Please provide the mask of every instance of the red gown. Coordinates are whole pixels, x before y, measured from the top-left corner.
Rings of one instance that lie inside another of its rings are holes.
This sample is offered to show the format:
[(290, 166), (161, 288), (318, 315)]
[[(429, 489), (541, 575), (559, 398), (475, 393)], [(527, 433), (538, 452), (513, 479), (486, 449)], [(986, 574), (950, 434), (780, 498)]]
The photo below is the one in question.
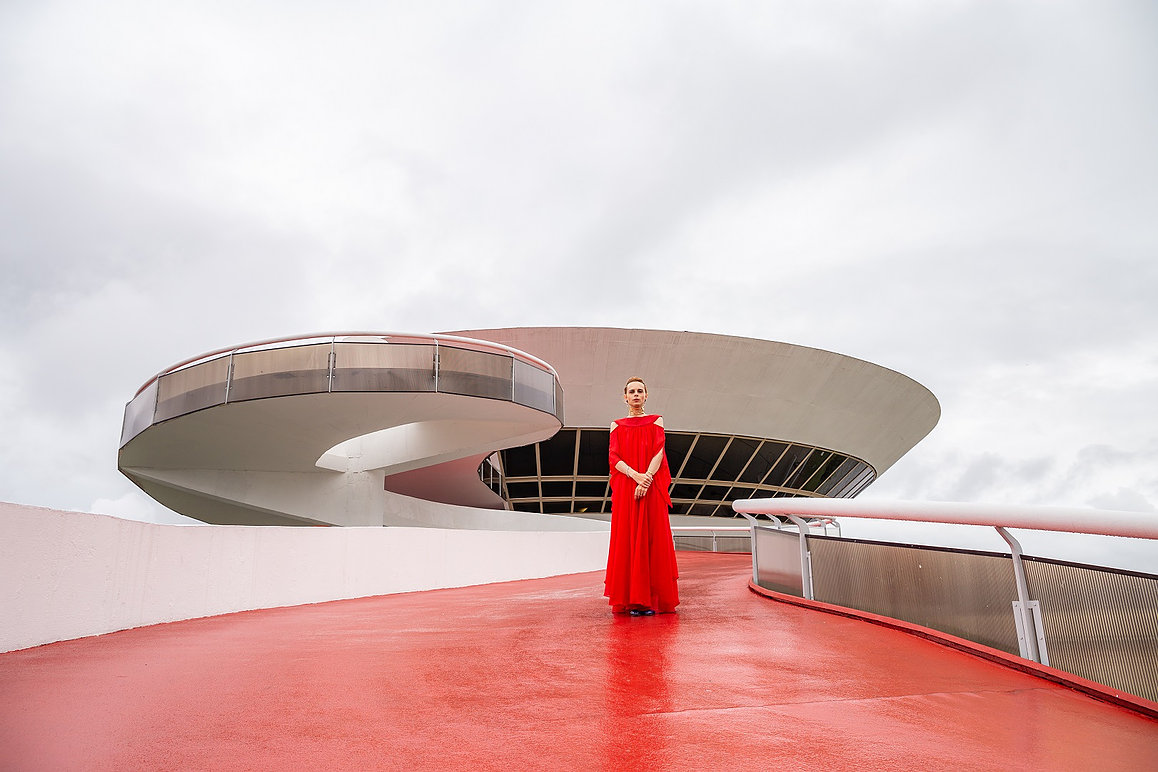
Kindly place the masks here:
[(618, 419), (616, 430), (610, 432), (609, 463), (611, 474), (612, 506), (611, 537), (604, 591), (615, 613), (637, 608), (650, 608), (662, 613), (674, 611), (679, 602), (677, 586), (678, 571), (669, 520), (671, 475), (665, 455), (646, 496), (638, 500), (634, 498), (635, 480), (614, 468), (621, 459), (634, 470), (644, 472), (657, 453), (664, 448), (664, 429), (656, 423), (658, 415)]

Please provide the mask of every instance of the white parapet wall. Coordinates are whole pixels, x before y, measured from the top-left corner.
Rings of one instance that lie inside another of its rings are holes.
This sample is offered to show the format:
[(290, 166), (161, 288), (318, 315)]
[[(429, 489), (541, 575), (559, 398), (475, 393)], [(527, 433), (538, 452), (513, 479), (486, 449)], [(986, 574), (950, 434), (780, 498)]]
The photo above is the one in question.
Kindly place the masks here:
[(0, 652), (147, 625), (255, 609), (305, 604), (341, 599), (506, 581), (599, 570), (605, 566), (609, 532), (489, 531), (399, 527), (363, 527), (173, 526), (144, 523), (99, 515), (0, 503)]

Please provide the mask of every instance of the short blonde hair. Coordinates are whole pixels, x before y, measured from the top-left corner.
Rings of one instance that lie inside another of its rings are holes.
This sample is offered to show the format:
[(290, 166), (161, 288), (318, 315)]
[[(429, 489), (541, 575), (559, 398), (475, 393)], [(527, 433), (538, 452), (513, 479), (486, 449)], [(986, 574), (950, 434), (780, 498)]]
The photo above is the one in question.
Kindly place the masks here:
[(646, 394), (647, 392), (647, 386), (643, 379), (639, 377), (631, 377), (626, 381), (624, 388), (624, 393), (626, 394), (629, 385), (633, 382), (638, 382), (642, 384)]

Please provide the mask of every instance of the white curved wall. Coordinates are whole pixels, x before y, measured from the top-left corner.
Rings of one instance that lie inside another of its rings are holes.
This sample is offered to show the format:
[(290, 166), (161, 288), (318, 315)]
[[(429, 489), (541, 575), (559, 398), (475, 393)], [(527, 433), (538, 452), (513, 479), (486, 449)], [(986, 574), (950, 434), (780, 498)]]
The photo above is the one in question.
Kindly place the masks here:
[(462, 331), (453, 333), (514, 346), (552, 363), (565, 390), (565, 425), (571, 427), (603, 427), (625, 413), (621, 389), (628, 376), (644, 376), (652, 394), (647, 408), (664, 415), (668, 431), (695, 431), (779, 439), (821, 447), (859, 458), (871, 464), (879, 476), (930, 432), (939, 420), (941, 407), (931, 392), (911, 378), (876, 364), (832, 352), (779, 342), (705, 333), (611, 328), (524, 327)]
[(606, 529), (586, 532), (490, 531), (392, 527), (311, 528), (256, 526), (167, 526), (0, 502), (0, 652), (140, 626), (247, 610), (599, 570), (605, 566), (609, 535)]

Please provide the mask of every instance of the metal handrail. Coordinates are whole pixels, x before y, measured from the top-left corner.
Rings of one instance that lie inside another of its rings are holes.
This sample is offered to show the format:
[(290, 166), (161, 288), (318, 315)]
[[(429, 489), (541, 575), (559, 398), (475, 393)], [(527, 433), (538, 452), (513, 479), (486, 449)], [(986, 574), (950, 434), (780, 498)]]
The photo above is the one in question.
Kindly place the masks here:
[(1073, 507), (1002, 505), (987, 503), (904, 501), (889, 501), (854, 499), (777, 498), (736, 500), (732, 505), (733, 510), (742, 514), (785, 516), (792, 514), (805, 516), (844, 517), (1017, 528), (1153, 539), (1158, 539), (1158, 514), (1152, 513)]
[(134, 394), (134, 398), (139, 395), (154, 382), (163, 376), (202, 361), (239, 351), (259, 350), (263, 347), (298, 341), (334, 341), (339, 338), (381, 338), (385, 340), (392, 337), (401, 338), (430, 340), (436, 345), (440, 342), (464, 344), (474, 349), (489, 349), (524, 361), (548, 372), (557, 379), (559, 375), (550, 364), (532, 355), (504, 344), (452, 335), (432, 333), (378, 332), (351, 331), (347, 332), (325, 332), (313, 334), (276, 337), (218, 349), (188, 358), (159, 372), (146, 381)]
[(674, 525), (670, 527), (673, 532), (680, 531), (700, 531), (723, 532), (750, 532), (749, 526), (678, 526)]
[(684, 526), (672, 525), (671, 530), (674, 538), (678, 532), (711, 532), (712, 540), (712, 552), (716, 552), (718, 547), (717, 536), (718, 532), (748, 532), (751, 530), (746, 526)]
[(1018, 597), (1013, 605), (1022, 657), (1049, 665), (1038, 602), (1030, 599), (1020, 543), (1005, 529), (1017, 528), (1152, 539), (1158, 539), (1158, 516), (1148, 513), (1066, 507), (1000, 505), (981, 503), (901, 501), (868, 501), (853, 499), (741, 499), (732, 503), (732, 509), (749, 519), (753, 545), (753, 582), (758, 580), (758, 568), (755, 532), (761, 525), (755, 518), (759, 513), (773, 518), (787, 517), (797, 524), (800, 534), (802, 588), (805, 599), (813, 599), (810, 552), (808, 548), (808, 525), (800, 516), (846, 517), (994, 527), (1010, 547)]

